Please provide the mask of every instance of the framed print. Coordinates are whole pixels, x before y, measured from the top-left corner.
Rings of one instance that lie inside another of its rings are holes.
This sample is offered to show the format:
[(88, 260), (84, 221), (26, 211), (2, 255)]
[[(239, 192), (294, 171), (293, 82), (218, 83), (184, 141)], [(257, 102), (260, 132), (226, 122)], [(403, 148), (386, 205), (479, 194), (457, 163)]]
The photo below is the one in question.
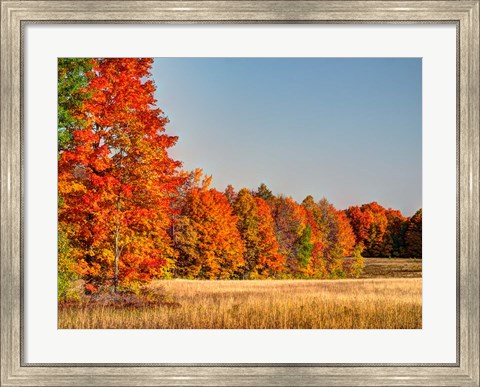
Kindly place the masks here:
[(1, 252), (1, 384), (6, 386), (25, 385), (414, 385), (479, 386), (479, 350), (479, 10), (479, 1), (294, 1), (183, 1), (2, 1), (1, 178), (2, 237)]

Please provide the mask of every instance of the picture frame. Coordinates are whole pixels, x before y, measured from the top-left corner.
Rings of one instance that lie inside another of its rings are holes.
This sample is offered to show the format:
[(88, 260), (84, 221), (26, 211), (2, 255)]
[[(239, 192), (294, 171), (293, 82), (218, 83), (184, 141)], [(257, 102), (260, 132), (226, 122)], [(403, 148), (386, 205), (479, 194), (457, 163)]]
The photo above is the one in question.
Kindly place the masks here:
[[(317, 1), (116, 1), (1, 1), (1, 9), (1, 173), (1, 386), (67, 385), (71, 386), (108, 385), (195, 385), (376, 386), (480, 386), (479, 352), (480, 348), (479, 323), (480, 190), (479, 183), (480, 162), (479, 97), (479, 1)], [(383, 364), (169, 364), (154, 365), (142, 364), (26, 364), (23, 359), (23, 277), (22, 273), (24, 210), (23, 108), (22, 45), (23, 27), (28, 23), (80, 23), (260, 23), (411, 24), (455, 24), (457, 31), (457, 179), (457, 311), (457, 363), (452, 365), (407, 364), (403, 366)]]

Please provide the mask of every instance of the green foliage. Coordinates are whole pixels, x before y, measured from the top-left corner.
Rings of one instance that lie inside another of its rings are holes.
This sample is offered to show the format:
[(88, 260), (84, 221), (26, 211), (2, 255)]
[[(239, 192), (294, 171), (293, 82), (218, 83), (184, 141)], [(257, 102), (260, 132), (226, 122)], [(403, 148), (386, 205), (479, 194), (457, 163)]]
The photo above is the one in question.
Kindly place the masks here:
[[(230, 184), (223, 193), (209, 188), (211, 175), (200, 184), (201, 170), (179, 172), (180, 163), (169, 159), (167, 149), (176, 143), (176, 137), (161, 135), (168, 120), (155, 107), (153, 82), (144, 80), (152, 61), (60, 58), (58, 62), (58, 129), (59, 175), (59, 216), (63, 229), (59, 230), (58, 257), (58, 299), (65, 300), (83, 297), (82, 281), (87, 291), (97, 292), (91, 278), (98, 278), (100, 290), (104, 290), (113, 277), (112, 261), (120, 264), (120, 275), (127, 279), (118, 286), (120, 290), (137, 294), (141, 291), (140, 281), (149, 281), (153, 278), (239, 279), (282, 278), (331, 278), (360, 277), (365, 266), (363, 255), (381, 257), (422, 257), (422, 210), (418, 211), (411, 219), (404, 218), (399, 211), (384, 208), (375, 202), (339, 211), (325, 199), (316, 202), (312, 196), (307, 196), (301, 205), (290, 197), (276, 196), (263, 182), (255, 192), (243, 187), (237, 194)], [(112, 224), (117, 226), (117, 239), (112, 243)], [(350, 257), (353, 250), (353, 259), (344, 268), (344, 257)]]
[(75, 300), (79, 300), (83, 294), (83, 286), (79, 286), (80, 275), (74, 270), (76, 263), (71, 254), (71, 249), (67, 238), (64, 233), (60, 232), (58, 234), (58, 283), (57, 287), (58, 295), (58, 299), (62, 301)]
[(346, 275), (343, 271), (343, 264), (344, 250), (342, 246), (339, 218), (333, 205), (324, 198), (318, 202), (318, 212), (316, 222), (319, 229), (325, 236), (325, 248), (324, 255), (326, 259), (326, 264), (327, 270), (332, 278), (342, 278)]
[(311, 242), (312, 238), (312, 229), (310, 225), (307, 225), (296, 242), (298, 251), (297, 255), (299, 263), (302, 267), (306, 267), (310, 261), (311, 253), (312, 255), (314, 244)]
[(237, 226), (243, 241), (246, 249), (244, 255), (245, 264), (244, 269), (245, 270), (244, 275), (247, 279), (256, 266), (258, 245), (261, 243), (258, 230), (260, 221), (258, 214), (257, 206), (255, 200), (247, 189), (242, 189), (239, 191), (233, 206), (234, 212), (238, 219)]
[(354, 247), (353, 256), (353, 261), (351, 269), (351, 275), (355, 278), (359, 278), (364, 269), (365, 265), (364, 259), (362, 255), (363, 248), (361, 245), (357, 245)]
[[(58, 151), (60, 152), (66, 148), (72, 141), (72, 128), (78, 124), (75, 114), (84, 101), (89, 96), (82, 90), (89, 84), (85, 74), (91, 69), (90, 59), (64, 58), (58, 58), (58, 124), (57, 128), (58, 132)], [(71, 248), (67, 233), (59, 230), (58, 235), (58, 299), (63, 301), (74, 300), (79, 300), (84, 294), (79, 274), (77, 272), (78, 267)], [(64, 198), (59, 194), (58, 201), (59, 210), (64, 204)]]
[(259, 197), (268, 202), (274, 198), (274, 196), (271, 190), (263, 183), (261, 183), (257, 190), (254, 194), (254, 196)]
[(331, 272), (330, 277), (332, 279), (345, 279), (346, 277), (346, 273), (342, 270), (340, 269), (336, 269)]
[[(72, 139), (71, 129), (78, 123), (75, 117), (75, 113), (87, 96), (82, 90), (89, 84), (86, 78), (86, 72), (91, 69), (90, 59), (64, 58), (58, 58), (58, 148), (59, 152), (66, 148)], [(72, 252), (66, 232), (59, 231), (58, 236), (58, 296), (59, 300), (79, 299), (83, 293), (82, 287), (78, 285), (80, 277), (75, 270), (76, 266), (76, 262), (72, 256)], [(63, 207), (64, 198), (59, 194), (58, 201), (59, 208)]]
[(92, 69), (91, 59), (85, 58), (59, 58), (58, 62), (58, 147), (59, 151), (65, 149), (72, 140), (72, 134), (71, 129), (75, 127), (78, 123), (75, 113), (81, 106), (84, 100), (90, 97), (84, 90), (88, 84), (87, 72)]

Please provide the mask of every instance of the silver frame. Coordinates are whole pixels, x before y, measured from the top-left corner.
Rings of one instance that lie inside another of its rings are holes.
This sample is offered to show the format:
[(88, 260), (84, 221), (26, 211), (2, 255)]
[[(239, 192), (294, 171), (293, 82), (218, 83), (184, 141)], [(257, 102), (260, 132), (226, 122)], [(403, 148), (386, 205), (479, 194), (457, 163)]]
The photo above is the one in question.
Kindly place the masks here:
[[(230, 1), (121, 1), (117, 0), (103, 1), (9, 1), (1, 0), (1, 129), (0, 136), (1, 178), (0, 279), (1, 386), (84, 386), (181, 385), (268, 386), (480, 386), (479, 354), (480, 350), (479, 321), (480, 194), (479, 189), (480, 156), (479, 83), (479, 1), (453, 0), (402, 1), (342, 0)], [(276, 364), (214, 364), (163, 364), (155, 365), (117, 364), (26, 364), (23, 360), (22, 259), (23, 175), (22, 102), (22, 33), (25, 23), (40, 23), (91, 23), (101, 22), (124, 23), (390, 23), (451, 23), (457, 25), (457, 148), (457, 225), (458, 229), (457, 294), (458, 315), (457, 360), (455, 364), (410, 364), (406, 365), (364, 364)]]

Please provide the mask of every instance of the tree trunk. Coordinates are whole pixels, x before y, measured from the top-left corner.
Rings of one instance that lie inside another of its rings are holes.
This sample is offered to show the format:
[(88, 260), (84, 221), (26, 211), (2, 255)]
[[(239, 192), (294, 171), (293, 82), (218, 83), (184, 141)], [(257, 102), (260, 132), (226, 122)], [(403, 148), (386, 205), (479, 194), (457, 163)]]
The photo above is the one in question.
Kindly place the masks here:
[(114, 268), (114, 293), (117, 293), (118, 279), (118, 271), (119, 251), (119, 246), (118, 242), (119, 236), (119, 227), (117, 223), (115, 233), (115, 243), (114, 241), (115, 247)]
[[(119, 246), (120, 223), (120, 216), (117, 220), (115, 227), (114, 249), (115, 253), (114, 260), (114, 293), (117, 293), (118, 283), (118, 271), (119, 261), (121, 253), (121, 250)], [(120, 195), (117, 200), (117, 210), (119, 213), (121, 205), (121, 200)]]

